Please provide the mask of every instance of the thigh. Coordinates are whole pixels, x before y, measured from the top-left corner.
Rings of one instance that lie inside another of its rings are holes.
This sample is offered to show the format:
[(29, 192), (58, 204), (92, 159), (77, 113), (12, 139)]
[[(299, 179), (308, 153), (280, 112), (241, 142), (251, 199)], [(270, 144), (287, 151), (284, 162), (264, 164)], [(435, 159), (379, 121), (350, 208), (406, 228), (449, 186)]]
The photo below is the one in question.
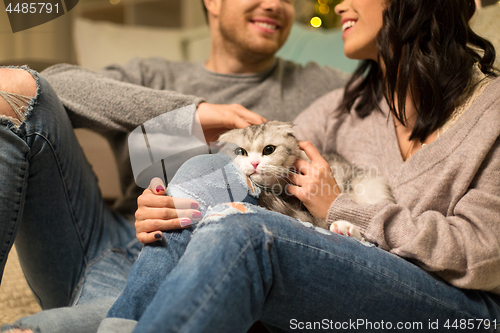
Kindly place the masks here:
[(125, 219), (111, 212), (103, 201), (97, 184), (97, 180), (78, 143), (66, 111), (50, 86), (41, 76), (34, 73), (39, 91), (26, 112), (26, 118), (19, 128), (5, 122), (0, 129), (1, 140), (7, 143), (0, 154), (1, 164), (0, 174), (12, 174), (12, 179), (1, 188), (0, 205), (2, 212), (2, 225), (7, 225), (12, 231), (9, 235), (16, 238), (16, 247), (28, 282), (44, 309), (68, 305), (78, 289), (78, 284), (90, 262), (111, 246), (124, 246), (131, 241), (135, 235), (133, 228)]
[[(311, 225), (256, 206), (245, 204), (224, 204), (211, 208), (196, 230), (184, 256), (179, 263), (185, 266), (177, 280), (169, 279), (163, 286), (181, 281), (193, 265), (202, 270), (200, 288), (208, 284), (206, 277), (213, 275), (215, 283), (213, 289), (226, 290), (225, 294), (219, 291), (219, 298), (214, 297), (213, 308), (226, 303), (233, 304), (222, 312), (250, 313), (254, 320), (259, 319), (271, 327), (287, 331), (312, 329), (317, 330), (390, 331), (400, 329), (411, 331), (425, 331), (430, 329), (440, 331), (477, 331), (489, 326), (480, 320), (487, 320), (491, 323), (500, 322), (498, 297), (487, 292), (458, 289), (407, 260), (365, 243), (318, 228)], [(188, 292), (197, 279), (193, 279), (185, 288)], [(212, 315), (221, 321), (216, 309)], [(174, 290), (162, 295), (164, 300)], [(227, 282), (222, 289), (220, 280)], [(486, 331), (494, 331), (491, 324)], [(200, 291), (193, 291), (193, 295), (199, 295)], [(239, 299), (231, 300), (237, 294)]]
[(250, 204), (231, 203), (209, 208), (205, 217), (198, 225), (184, 253), (173, 270), (166, 276), (136, 327), (136, 332), (177, 331), (181, 329), (200, 332), (218, 331), (241, 332), (259, 319), (270, 327), (280, 331), (311, 330), (391, 331), (399, 329), (403, 331), (448, 331), (447, 327), (463, 331), (464, 323), (476, 325), (471, 331), (478, 331), (479, 319), (499, 320), (498, 307), (493, 296), (484, 292), (459, 290), (401, 258), (374, 247), (368, 246), (350, 238), (332, 233)]
[(146, 245), (141, 252), (139, 257), (134, 264), (129, 275), (125, 289), (108, 313), (108, 317), (121, 318), (139, 320), (139, 319), (156, 294), (159, 287), (171, 271), (175, 268), (183, 254), (191, 238), (192, 232), (192, 227), (184, 229), (164, 232), (162, 239), (156, 242)]
[(308, 224), (287, 221), (279, 218), (264, 217), (266, 212), (257, 219), (273, 236), (273, 243), (271, 252), (273, 283), (264, 303), (261, 320), (272, 327), (288, 330), (313, 328), (318, 331), (323, 329), (369, 331), (390, 331), (402, 328), (408, 331), (426, 331), (430, 329), (440, 331), (461, 331), (465, 328), (473, 332), (488, 327), (481, 320), (487, 319), (492, 323), (500, 321), (498, 297), (487, 292), (457, 289), (433, 274), (402, 258), (354, 239), (316, 228)]
[(30, 329), (35, 332), (40, 333), (66, 333), (70, 332), (79, 333), (95, 333), (110, 307), (113, 303), (112, 299), (105, 298), (91, 304), (85, 305), (59, 308), (41, 311), (28, 317), (21, 318), (11, 325), (7, 324), (1, 326), (2, 332), (12, 332), (11, 329), (19, 328), (24, 329)]

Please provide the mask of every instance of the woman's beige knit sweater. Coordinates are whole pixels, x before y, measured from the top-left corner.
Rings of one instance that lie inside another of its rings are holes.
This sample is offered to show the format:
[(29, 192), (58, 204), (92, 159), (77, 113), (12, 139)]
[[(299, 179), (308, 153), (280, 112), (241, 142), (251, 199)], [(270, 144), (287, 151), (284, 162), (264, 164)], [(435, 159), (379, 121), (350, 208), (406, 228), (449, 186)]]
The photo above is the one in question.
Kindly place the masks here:
[(329, 221), (346, 220), (358, 226), (367, 240), (392, 253), (412, 261), (426, 270), (435, 273), (453, 285), (461, 288), (485, 290), (500, 294), (500, 77), (491, 82), (484, 91), (449, 129), (432, 143), (421, 149), (405, 162), (401, 155), (396, 136), (393, 119), (385, 102), (381, 106), (383, 112), (375, 111), (363, 120), (354, 114), (335, 111), (342, 97), (343, 90), (335, 91), (325, 96), (312, 105), (295, 120), (298, 139), (311, 141), (323, 153), (337, 151), (354, 164), (375, 170), (387, 178), (396, 200), (396, 204), (386, 203), (371, 205), (356, 204), (345, 195), (341, 195), (332, 203), (328, 215)]

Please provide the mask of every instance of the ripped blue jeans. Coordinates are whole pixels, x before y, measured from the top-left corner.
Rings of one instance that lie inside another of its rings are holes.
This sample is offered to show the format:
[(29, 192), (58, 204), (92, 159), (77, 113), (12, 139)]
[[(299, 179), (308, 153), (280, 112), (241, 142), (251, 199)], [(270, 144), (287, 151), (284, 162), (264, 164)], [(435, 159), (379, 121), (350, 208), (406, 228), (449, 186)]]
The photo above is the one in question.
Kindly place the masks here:
[(197, 200), (204, 217), (195, 225), (181, 231), (165, 232), (163, 240), (144, 248), (132, 269), (124, 292), (113, 306), (97, 332), (138, 332), (245, 332), (255, 321), (260, 320), (272, 331), (317, 331), (326, 330), (362, 332), (427, 331), (447, 332), (454, 331), (493, 332), (500, 319), (499, 297), (486, 292), (458, 289), (404, 259), (380, 249), (259, 207), (237, 168), (223, 154), (199, 156), (190, 160), (183, 165), (169, 185), (170, 195)]
[[(38, 332), (95, 332), (100, 322), (125, 286), (127, 276), (142, 246), (135, 237), (135, 230), (127, 220), (111, 211), (101, 197), (96, 178), (79, 145), (65, 109), (46, 80), (35, 72), (30, 70), (38, 86), (37, 94), (31, 101), (20, 127), (5, 117), (0, 117), (0, 276), (3, 271), (8, 254), (14, 242), (27, 281), (41, 307), (46, 310), (20, 320), (13, 327), (30, 328)], [(10, 325), (3, 325), (2, 331), (9, 329)]]

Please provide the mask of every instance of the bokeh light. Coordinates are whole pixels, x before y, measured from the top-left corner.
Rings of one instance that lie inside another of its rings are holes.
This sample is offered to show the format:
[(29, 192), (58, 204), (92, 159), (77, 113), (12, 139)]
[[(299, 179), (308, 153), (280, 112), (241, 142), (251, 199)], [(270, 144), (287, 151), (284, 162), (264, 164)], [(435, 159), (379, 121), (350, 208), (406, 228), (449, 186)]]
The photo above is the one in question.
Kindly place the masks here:
[(320, 13), (324, 14), (328, 14), (330, 10), (330, 7), (326, 4), (321, 4), (318, 9)]
[(319, 17), (315, 16), (316, 17), (311, 18), (310, 22), (311, 26), (315, 27), (313, 28), (318, 28), (322, 25), (322, 21)]

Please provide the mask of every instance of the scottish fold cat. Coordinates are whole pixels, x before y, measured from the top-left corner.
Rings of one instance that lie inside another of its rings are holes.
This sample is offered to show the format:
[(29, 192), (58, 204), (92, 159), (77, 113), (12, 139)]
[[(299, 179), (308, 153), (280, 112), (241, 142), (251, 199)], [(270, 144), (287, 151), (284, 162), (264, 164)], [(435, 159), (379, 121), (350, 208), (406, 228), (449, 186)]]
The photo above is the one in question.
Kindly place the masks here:
[[(262, 190), (258, 200), (260, 205), (270, 210), (278, 212), (335, 232), (361, 239), (361, 235), (355, 226), (346, 221), (338, 221), (330, 225), (323, 219), (312, 216), (297, 198), (287, 194), (286, 186), (289, 182), (288, 177), (294, 170), (294, 162), (298, 157), (308, 160), (304, 152), (299, 148), (298, 141), (293, 133), (293, 124), (279, 121), (272, 121), (258, 125), (254, 125), (241, 129), (233, 129), (221, 135), (218, 141), (226, 144), (222, 146), (221, 151), (229, 155), (253, 184)], [(338, 191), (346, 194), (354, 201), (358, 203), (374, 203), (382, 201), (394, 201), (389, 187), (382, 177), (349, 164), (343, 157), (337, 154), (322, 155), (328, 163), (339, 187)]]

